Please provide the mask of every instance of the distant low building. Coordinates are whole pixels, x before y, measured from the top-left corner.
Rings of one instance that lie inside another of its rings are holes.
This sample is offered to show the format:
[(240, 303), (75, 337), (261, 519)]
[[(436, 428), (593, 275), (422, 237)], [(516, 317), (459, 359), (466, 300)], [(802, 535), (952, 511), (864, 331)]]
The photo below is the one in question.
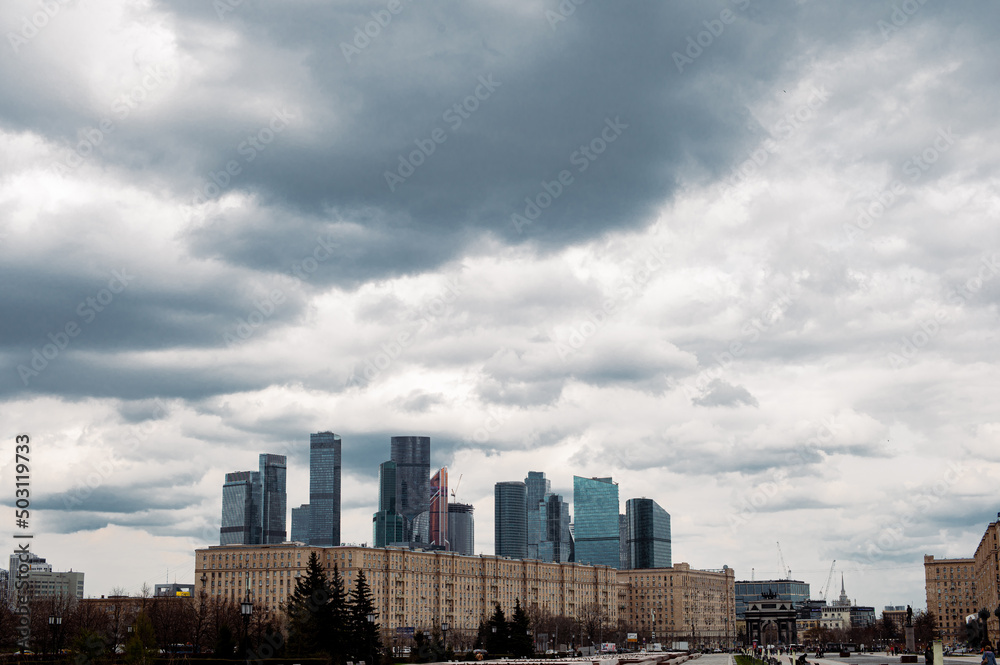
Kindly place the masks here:
[(159, 597), (184, 597), (193, 595), (194, 589), (194, 584), (186, 584), (173, 583), (169, 584), (156, 584), (154, 588), (154, 596)]

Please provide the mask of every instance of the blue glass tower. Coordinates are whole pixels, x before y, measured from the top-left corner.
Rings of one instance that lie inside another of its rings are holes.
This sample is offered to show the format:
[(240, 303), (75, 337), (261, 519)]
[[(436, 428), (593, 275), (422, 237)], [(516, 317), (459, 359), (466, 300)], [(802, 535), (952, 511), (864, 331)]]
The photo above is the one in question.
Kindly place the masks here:
[(260, 505), (261, 525), (261, 544), (277, 544), (285, 541), (287, 536), (286, 455), (260, 454), (259, 458), (260, 470), (259, 474), (261, 491)]
[(390, 442), (390, 459), (396, 463), (396, 511), (406, 519), (406, 540), (412, 540), (414, 535), (414, 526), (418, 517), (430, 510), (430, 438), (419, 436), (393, 436)]
[(341, 465), (342, 443), (340, 436), (328, 431), (310, 434), (310, 468), (309, 535), (308, 544), (312, 546), (338, 546), (341, 542)]
[(298, 508), (291, 508), (291, 533), (290, 540), (304, 543), (308, 543), (309, 529), (309, 504), (303, 504)]
[(671, 548), (670, 515), (652, 499), (640, 498), (627, 500), (626, 504), (628, 568), (637, 569), (672, 567)]
[(527, 551), (526, 498), (526, 486), (524, 482), (518, 481), (507, 481), (495, 483), (495, 555), (517, 559), (525, 559)]
[(618, 485), (609, 478), (584, 478), (574, 475), (574, 489), (575, 561), (579, 563), (608, 566), (617, 569), (620, 564), (619, 508), (619, 498)]
[(385, 547), (390, 544), (404, 542), (406, 538), (405, 528), (406, 524), (405, 518), (397, 512), (396, 490), (397, 486), (397, 466), (395, 461), (386, 461), (379, 466), (379, 509), (373, 516), (373, 543), (375, 547)]
[(260, 544), (260, 473), (252, 471), (226, 473), (223, 490), (222, 511), (222, 519), (220, 533), (220, 544)]
[(532, 559), (540, 559), (539, 545), (545, 538), (545, 532), (546, 528), (543, 522), (541, 504), (551, 489), (551, 483), (545, 476), (544, 472), (530, 471), (525, 479), (526, 495), (527, 552), (526, 557)]

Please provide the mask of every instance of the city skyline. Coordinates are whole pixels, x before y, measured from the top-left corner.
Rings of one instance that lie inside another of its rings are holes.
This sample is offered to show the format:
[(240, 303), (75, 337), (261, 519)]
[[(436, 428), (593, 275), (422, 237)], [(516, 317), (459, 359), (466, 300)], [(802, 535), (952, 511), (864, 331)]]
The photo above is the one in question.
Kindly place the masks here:
[(270, 541), (289, 537), (290, 508), (310, 504), (308, 434), (333, 430), (342, 439), (340, 540), (371, 543), (379, 469), (395, 436), (426, 436), (433, 446), (400, 507), (421, 530), (431, 469), (448, 468), (448, 499), (473, 507), (476, 554), (494, 552), (494, 483), (545, 471), (553, 493), (571, 503), (574, 478), (614, 478), (622, 500), (650, 497), (671, 514), (672, 561), (774, 579), (782, 569), (820, 589), (833, 563), (863, 604), (924, 606), (922, 557), (967, 558), (999, 508), (1000, 424), (995, 416), (1000, 326), (1000, 131), (994, 119), (1000, 90), (991, 66), (1000, 6), (990, 3), (868, 1), (844, 7), (808, 1), (690, 0), (605, 3), (458, 2), (381, 4), (46, 2), (1, 2), (0, 163), (0, 405), (3, 411), (2, 506), (15, 508), (15, 436), (31, 437), (30, 530), (37, 554), (86, 573), (88, 595), (191, 579), (194, 548), (219, 542), (226, 472), (260, 472), (259, 452), (285, 456), (285, 505), (273, 505), (280, 467), (261, 480)]

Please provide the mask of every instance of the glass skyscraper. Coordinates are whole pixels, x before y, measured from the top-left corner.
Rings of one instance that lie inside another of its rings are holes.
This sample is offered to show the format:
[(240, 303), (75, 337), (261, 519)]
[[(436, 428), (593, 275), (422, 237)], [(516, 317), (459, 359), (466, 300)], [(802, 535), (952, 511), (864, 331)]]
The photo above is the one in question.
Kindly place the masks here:
[(220, 533), (220, 544), (260, 544), (261, 523), (260, 512), (260, 473), (251, 471), (240, 471), (226, 474), (222, 500), (222, 517)]
[(539, 505), (539, 520), (542, 526), (542, 537), (538, 545), (538, 558), (543, 561), (550, 562), (567, 562), (572, 560), (572, 548), (570, 526), (569, 506), (560, 495), (549, 493)]
[(261, 518), (261, 539), (259, 544), (277, 544), (285, 541), (287, 536), (287, 516), (286, 471), (287, 467), (286, 456), (271, 454), (260, 454), (259, 458), (260, 470), (259, 474), (261, 490), (260, 510)]
[(407, 540), (405, 529), (405, 518), (397, 512), (396, 489), (397, 485), (396, 474), (396, 462), (386, 461), (379, 466), (379, 510), (373, 516), (373, 543), (375, 547), (384, 547), (393, 543), (399, 543)]
[(574, 511), (575, 561), (579, 563), (608, 566), (617, 569), (620, 564), (619, 508), (619, 498), (618, 485), (609, 478), (585, 478), (574, 475)]
[(418, 436), (391, 436), (391, 450), (390, 459), (396, 463), (396, 511), (406, 519), (406, 540), (411, 540), (414, 532), (414, 524), (418, 516), (429, 511), (430, 487), (430, 438)]
[(448, 504), (448, 528), (449, 550), (462, 555), (470, 556), (474, 555), (474, 507), (470, 504), (452, 502)]
[(292, 508), (291, 513), (291, 533), (290, 540), (308, 544), (309, 530), (309, 504), (303, 504), (298, 508)]
[(529, 471), (525, 481), (526, 489), (527, 558), (536, 559), (540, 558), (539, 549), (539, 543), (544, 540), (545, 526), (542, 519), (540, 509), (541, 503), (550, 492), (552, 483), (546, 478), (544, 472)]
[(627, 541), (627, 567), (635, 569), (672, 567), (670, 515), (652, 499), (639, 498), (626, 501)]
[(339, 546), (341, 542), (341, 468), (342, 443), (341, 437), (331, 432), (310, 433), (310, 488), (309, 535), (308, 544), (312, 546)]
[(448, 474), (447, 467), (442, 467), (430, 480), (429, 523), (429, 544), (439, 546), (447, 549), (448, 545)]
[(495, 555), (517, 559), (526, 559), (527, 547), (526, 502), (527, 495), (525, 483), (520, 481), (508, 481), (495, 483)]

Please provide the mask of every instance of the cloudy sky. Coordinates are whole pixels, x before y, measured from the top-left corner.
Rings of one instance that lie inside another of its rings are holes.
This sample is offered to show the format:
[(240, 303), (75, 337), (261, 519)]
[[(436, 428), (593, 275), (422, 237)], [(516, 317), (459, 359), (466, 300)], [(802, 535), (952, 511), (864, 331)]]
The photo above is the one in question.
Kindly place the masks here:
[(414, 2), (10, 0), (0, 6), (0, 329), (3, 504), (13, 508), (15, 435), (30, 434), (34, 549), (59, 569), (84, 570), (89, 596), (166, 580), (193, 581), (193, 549), (217, 542), (224, 472), (255, 468), (260, 451), (289, 455), (289, 506), (308, 501), (308, 433), (329, 429), (344, 437), (344, 541), (370, 542), (378, 463), (388, 457), (390, 435), (430, 435), (433, 466), (448, 466), (460, 500), (476, 504), (476, 551), (493, 553), (493, 483), (543, 470), (569, 500), (573, 475), (614, 477), (624, 499), (651, 496), (673, 515), (673, 560), (767, 579), (779, 573), (777, 541), (794, 576), (822, 588), (833, 560), (858, 603), (924, 605), (922, 555), (969, 556), (999, 508), (1000, 422), (995, 415), (1000, 239), (996, 4), (932, 0), (841, 2), (735, 0)]

